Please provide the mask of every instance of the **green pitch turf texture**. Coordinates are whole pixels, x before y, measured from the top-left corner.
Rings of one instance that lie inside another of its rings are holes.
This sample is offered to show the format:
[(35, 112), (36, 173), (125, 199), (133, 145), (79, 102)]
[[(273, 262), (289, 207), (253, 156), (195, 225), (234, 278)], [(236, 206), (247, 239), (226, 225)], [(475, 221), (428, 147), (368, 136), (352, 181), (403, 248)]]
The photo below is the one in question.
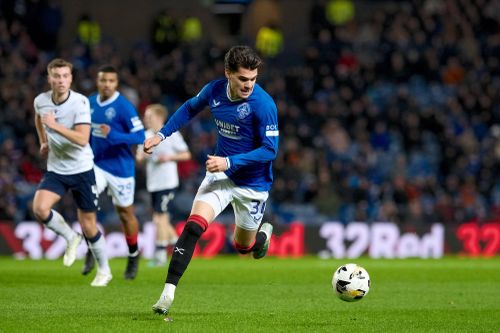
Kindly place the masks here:
[[(206, 259), (194, 259), (179, 285), (174, 304), (169, 315), (172, 321), (168, 322), (161, 316), (152, 313), (151, 307), (160, 295), (163, 286), (166, 268), (149, 268), (143, 259), (136, 281), (125, 281), (122, 276), (126, 260), (114, 259), (111, 263), (114, 279), (107, 288), (93, 288), (89, 285), (94, 274), (85, 277), (80, 275), (82, 261), (78, 261), (70, 268), (63, 267), (62, 260), (50, 261), (15, 260), (7, 257), (0, 258), (0, 332), (275, 332), (500, 332), (500, 258), (482, 259), (448, 258), (440, 260), (377, 260), (364, 258), (353, 260), (325, 260), (309, 257), (298, 259), (265, 258), (259, 261), (235, 255)], [(332, 273), (340, 265), (352, 261), (365, 267), (371, 276), (372, 288), (364, 299), (355, 303), (346, 303), (336, 298), (331, 287)]]

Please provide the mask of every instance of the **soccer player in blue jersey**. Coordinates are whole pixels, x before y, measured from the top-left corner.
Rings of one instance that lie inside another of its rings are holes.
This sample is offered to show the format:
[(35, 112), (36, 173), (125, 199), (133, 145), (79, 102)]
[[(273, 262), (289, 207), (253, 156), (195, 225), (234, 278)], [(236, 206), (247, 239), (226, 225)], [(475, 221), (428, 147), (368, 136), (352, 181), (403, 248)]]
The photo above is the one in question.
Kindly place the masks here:
[(191, 212), (183, 231), (175, 245), (164, 288), (159, 300), (153, 305), (153, 311), (160, 314), (167, 314), (173, 302), (176, 287), (190, 261), (196, 244), (203, 233), (219, 214), (231, 203), (235, 217), (234, 246), (242, 254), (253, 252), (253, 257), (257, 259), (264, 257), (268, 249), (272, 233), (272, 225), (268, 223), (261, 223), (269, 191), (273, 181), (272, 170), (272, 162), (276, 157), (278, 149), (278, 134), (277, 109), (273, 99), (256, 83), (259, 67), (263, 63), (254, 50), (246, 46), (234, 46), (225, 54), (225, 78), (209, 82), (198, 95), (190, 99), (179, 108), (156, 135), (146, 140), (142, 149), (149, 154), (160, 142), (186, 124), (208, 105), (218, 130), (218, 138), (215, 154), (207, 156), (206, 167), (207, 173), (195, 197)]
[(83, 237), (71, 229), (62, 216), (53, 207), (64, 196), (67, 191), (71, 190), (77, 207), (78, 218), (84, 235), (98, 263), (97, 273), (91, 285), (95, 287), (104, 287), (111, 281), (112, 277), (107, 257), (105, 240), (96, 224), (97, 198), (96, 183), (93, 167), (93, 155), (89, 142), (91, 127), (91, 118), (88, 98), (70, 89), (72, 81), (72, 64), (62, 59), (54, 59), (47, 65), (48, 79), (51, 90), (41, 93), (34, 99), (35, 119), (35, 124), (40, 144), (40, 153), (47, 158), (47, 170), (35, 194), (33, 202), (33, 211), (36, 219), (65, 239), (68, 244), (63, 259), (64, 266), (71, 266), (75, 261), (77, 248)]
[[(139, 253), (137, 241), (139, 228), (138, 220), (135, 215), (133, 206), (135, 190), (135, 159), (130, 146), (143, 143), (145, 136), (144, 128), (135, 108), (126, 98), (117, 91), (118, 85), (118, 73), (114, 67), (106, 65), (98, 68), (97, 79), (97, 87), (98, 93), (89, 97), (92, 121), (91, 144), (94, 155), (95, 171), (97, 187), (99, 195), (107, 188), (122, 224), (129, 252), (127, 265), (124, 275), (124, 279), (133, 279), (137, 276), (139, 257)], [(92, 256), (88, 253), (82, 274), (86, 274), (92, 269), (93, 263)]]

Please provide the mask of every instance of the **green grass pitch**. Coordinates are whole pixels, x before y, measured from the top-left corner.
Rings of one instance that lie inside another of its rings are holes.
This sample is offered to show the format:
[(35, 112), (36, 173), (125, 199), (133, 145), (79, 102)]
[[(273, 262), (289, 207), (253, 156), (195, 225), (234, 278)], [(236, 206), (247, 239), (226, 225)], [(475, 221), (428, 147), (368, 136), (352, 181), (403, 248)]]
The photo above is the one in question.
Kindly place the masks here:
[[(151, 305), (157, 300), (163, 287), (166, 268), (149, 268), (143, 259), (136, 281), (123, 280), (124, 259), (113, 259), (111, 263), (114, 279), (107, 288), (93, 288), (89, 285), (93, 276), (80, 276), (82, 261), (78, 261), (70, 268), (63, 267), (62, 260), (20, 261), (5, 257), (0, 258), (0, 332), (258, 332), (500, 332), (500, 258), (472, 259), (449, 257), (439, 260), (378, 260), (363, 258), (352, 260), (325, 260), (309, 257), (298, 259), (265, 258), (259, 261), (235, 255), (206, 259), (194, 259), (180, 283), (174, 304), (169, 315), (174, 320), (169, 322), (151, 312)], [(336, 298), (331, 287), (332, 274), (337, 267), (348, 262), (355, 262), (366, 268), (372, 280), (371, 290), (363, 300), (355, 303), (346, 303)]]

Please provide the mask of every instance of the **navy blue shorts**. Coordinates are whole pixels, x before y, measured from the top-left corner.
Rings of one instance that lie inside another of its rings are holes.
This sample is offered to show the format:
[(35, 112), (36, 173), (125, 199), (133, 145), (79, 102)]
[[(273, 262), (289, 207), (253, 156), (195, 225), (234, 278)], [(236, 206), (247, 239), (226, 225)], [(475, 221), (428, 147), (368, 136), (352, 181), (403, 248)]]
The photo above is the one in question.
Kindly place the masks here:
[(175, 190), (161, 190), (163, 191), (151, 192), (151, 196), (153, 208), (153, 211), (157, 213), (166, 213), (170, 210), (172, 203), (173, 200), (175, 196)]
[(69, 190), (71, 190), (74, 199), (77, 207), (81, 210), (86, 212), (97, 211), (98, 203), (98, 199), (96, 183), (94, 171), (93, 169), (82, 173), (71, 175), (63, 175), (48, 171), (45, 175), (38, 187), (38, 189), (48, 190), (62, 196)]

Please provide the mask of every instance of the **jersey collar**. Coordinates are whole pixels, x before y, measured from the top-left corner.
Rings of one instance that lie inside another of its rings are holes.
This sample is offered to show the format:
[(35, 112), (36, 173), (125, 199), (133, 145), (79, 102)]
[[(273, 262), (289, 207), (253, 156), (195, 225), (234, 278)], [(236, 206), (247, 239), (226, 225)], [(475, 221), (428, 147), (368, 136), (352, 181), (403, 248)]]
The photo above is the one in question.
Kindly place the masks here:
[(51, 92), (51, 99), (53, 103), (53, 104), (58, 106), (63, 104), (67, 101), (69, 100), (71, 94), (71, 90), (72, 89), (68, 90), (68, 95), (65, 100), (61, 101), (63, 102), (57, 103), (55, 102), (53, 96), (53, 92)]
[(97, 94), (96, 100), (97, 104), (101, 107), (106, 106), (112, 103), (119, 97), (120, 93), (118, 91), (114, 91), (116, 92), (109, 98), (103, 102), (100, 101), (100, 94)]

